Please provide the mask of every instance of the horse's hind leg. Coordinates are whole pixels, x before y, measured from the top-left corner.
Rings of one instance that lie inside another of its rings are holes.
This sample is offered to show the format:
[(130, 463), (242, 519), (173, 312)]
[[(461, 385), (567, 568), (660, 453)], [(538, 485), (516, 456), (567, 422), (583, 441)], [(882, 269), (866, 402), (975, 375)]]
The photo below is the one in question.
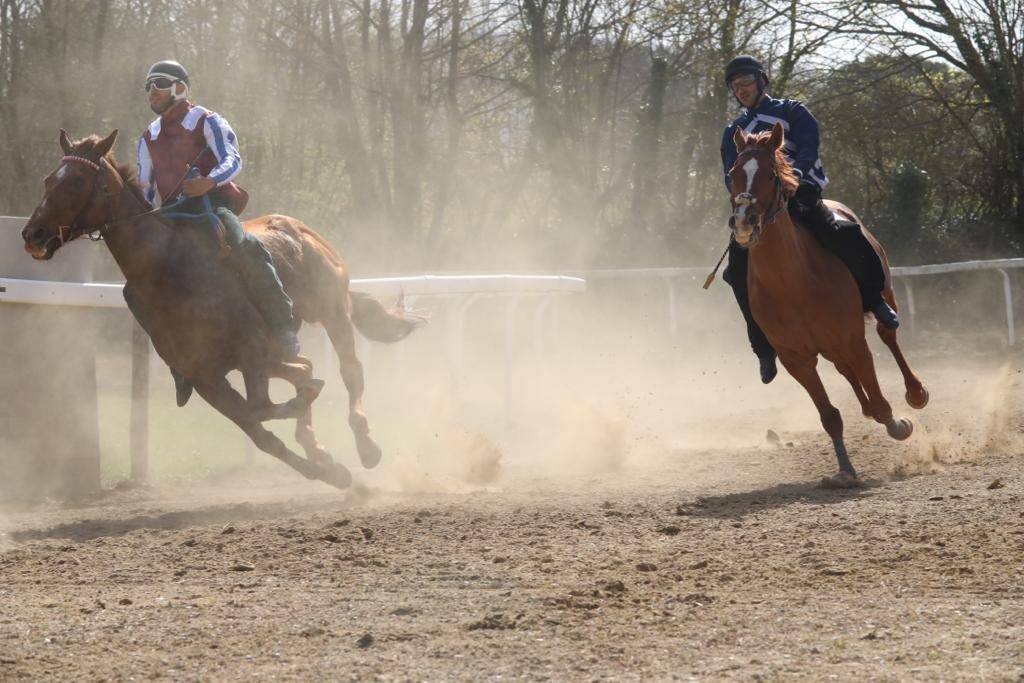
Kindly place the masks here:
[(333, 463), (329, 466), (304, 459), (289, 449), (279, 438), (263, 427), (254, 410), (248, 403), (229, 383), (224, 376), (210, 378), (205, 376), (195, 382), (195, 388), (208, 403), (239, 426), (261, 450), (272, 455), (310, 479), (318, 479), (339, 488), (347, 488), (351, 483), (351, 474), (343, 466)]
[(370, 435), (370, 429), (362, 407), (362, 398), (364, 390), (364, 379), (362, 363), (356, 357), (354, 331), (351, 320), (345, 310), (339, 310), (321, 321), (329, 335), (338, 357), (342, 377), (349, 395), (349, 414), (348, 421), (354, 435), (358, 454), (364, 467), (373, 469), (379, 462), (382, 455), (380, 448)]
[(905, 397), (907, 402), (912, 408), (921, 409), (927, 405), (929, 400), (929, 393), (910, 368), (898, 343), (896, 331), (878, 323), (876, 329), (879, 336), (892, 353), (903, 376), (906, 389)]
[(857, 474), (849, 458), (843, 439), (843, 421), (840, 413), (830, 401), (816, 369), (816, 358), (804, 358), (796, 357), (780, 351), (779, 359), (787, 370), (807, 391), (819, 413), (821, 424), (832, 440), (839, 467), (839, 474), (822, 480), (822, 486), (830, 488), (844, 488), (855, 486), (857, 481)]

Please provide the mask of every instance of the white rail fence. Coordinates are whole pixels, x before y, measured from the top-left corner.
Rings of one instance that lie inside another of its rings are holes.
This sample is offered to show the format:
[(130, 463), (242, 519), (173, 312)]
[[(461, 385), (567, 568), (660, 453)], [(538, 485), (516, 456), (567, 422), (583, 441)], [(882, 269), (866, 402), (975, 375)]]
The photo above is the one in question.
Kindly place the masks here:
[[(700, 285), (708, 272), (706, 268), (652, 268), (575, 271), (568, 275), (458, 274), (379, 277), (352, 280), (352, 287), (383, 298), (405, 293), (408, 302), (423, 298), (444, 300), (447, 311), (447, 355), (453, 378), (457, 378), (462, 363), (465, 322), (471, 308), (482, 300), (497, 296), (505, 301), (505, 403), (507, 412), (510, 401), (514, 336), (519, 308), (524, 299), (539, 297), (533, 319), (534, 346), (540, 355), (544, 352), (545, 330), (556, 326), (557, 309), (553, 304), (560, 295), (586, 292), (588, 280), (660, 280), (666, 294), (667, 332), (674, 337), (679, 333), (680, 288), (684, 286), (694, 291), (687, 296), (699, 296)], [(110, 308), (125, 308), (121, 283), (94, 283), (58, 282), (0, 277), (0, 303)], [(1015, 346), (1014, 300), (1009, 270), (1024, 267), (1024, 259), (1017, 258), (892, 268), (892, 273), (904, 291), (908, 324), (913, 329), (916, 312), (912, 278), (952, 273), (985, 270), (999, 273), (1003, 287), (1008, 345)], [(129, 446), (132, 456), (132, 478), (144, 480), (148, 473), (148, 377), (152, 346), (137, 324), (133, 336), (131, 432)], [(326, 338), (324, 358), (330, 358)]]
[[(404, 295), (409, 305), (419, 299), (444, 300), (446, 306), (448, 363), (453, 380), (459, 376), (462, 364), (466, 317), (473, 305), (488, 298), (499, 297), (505, 301), (504, 398), (506, 415), (511, 401), (514, 342), (519, 307), (526, 298), (540, 298), (533, 319), (533, 339), (538, 353), (543, 353), (546, 326), (551, 326), (555, 309), (552, 304), (558, 296), (582, 293), (587, 289), (585, 280), (573, 276), (492, 274), (478, 275), (453, 274), (363, 278), (351, 280), (351, 287), (380, 298)], [(0, 277), (0, 303), (103, 308), (127, 308), (123, 296), (123, 283), (87, 283), (59, 282)], [(132, 479), (141, 481), (148, 478), (148, 420), (149, 371), (152, 358), (152, 347), (145, 333), (136, 323), (133, 327), (131, 374), (131, 408), (129, 444)], [(327, 335), (321, 330), (324, 349), (323, 358), (329, 362), (334, 358)], [(368, 356), (372, 347), (364, 345), (360, 355)]]
[[(1005, 259), (969, 261), (916, 266), (897, 266), (890, 268), (896, 284), (902, 285), (905, 295), (906, 311), (909, 315), (908, 325), (913, 329), (916, 316), (916, 308), (911, 278), (960, 272), (981, 271), (992, 271), (1000, 273), (1005, 306), (1008, 345), (1014, 346), (1016, 337), (1015, 328), (1013, 295), (1010, 277), (1007, 271), (1011, 269), (1024, 268), (1024, 258)], [(699, 287), (709, 272), (709, 268), (695, 267), (675, 268), (601, 269), (568, 272), (591, 281), (651, 279), (663, 281), (666, 294), (668, 330), (673, 338), (679, 332), (678, 303), (679, 289), (683, 283)]]
[[(536, 310), (533, 323), (535, 347), (543, 351), (545, 325), (553, 310), (554, 296), (586, 292), (586, 281), (578, 276), (488, 274), (480, 275), (450, 274), (362, 278), (351, 280), (351, 288), (372, 294), (379, 298), (405, 296), (407, 304), (412, 305), (420, 298), (446, 300), (451, 310), (447, 316), (448, 326), (449, 361), (456, 368), (461, 366), (466, 315), (473, 305), (484, 299), (497, 296), (506, 300), (506, 349), (511, 343), (511, 333), (517, 322), (517, 309), (523, 298), (541, 296), (541, 302)], [(31, 280), (0, 277), (0, 303), (106, 308), (125, 308), (122, 283), (78, 283)], [(324, 333), (325, 344), (330, 342)]]

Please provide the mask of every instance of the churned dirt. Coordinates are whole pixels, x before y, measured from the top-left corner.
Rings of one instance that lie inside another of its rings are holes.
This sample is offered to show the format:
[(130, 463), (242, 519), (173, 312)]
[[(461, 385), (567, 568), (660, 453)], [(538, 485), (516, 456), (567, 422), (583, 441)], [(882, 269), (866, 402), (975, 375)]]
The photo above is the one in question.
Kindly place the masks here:
[[(919, 429), (909, 442), (896, 444), (844, 402), (850, 451), (866, 482), (862, 489), (825, 491), (815, 485), (835, 468), (827, 438), (805, 416), (741, 444), (716, 447), (680, 436), (643, 449), (642, 457), (603, 458), (600, 467), (555, 470), (517, 465), (510, 453), (464, 486), (414, 490), (366, 480), (343, 494), (283, 471), (185, 487), (121, 488), (91, 502), (0, 511), (0, 680), (352, 680), (687, 680), (691, 679), (1024, 680), (1024, 447), (1017, 438), (1024, 414), (1016, 405), (1021, 376), (1011, 365), (990, 371), (991, 405), (961, 426), (956, 422), (981, 375), (952, 366), (929, 369), (932, 405), (914, 417)], [(700, 427), (725, 434), (737, 423), (724, 419)]]

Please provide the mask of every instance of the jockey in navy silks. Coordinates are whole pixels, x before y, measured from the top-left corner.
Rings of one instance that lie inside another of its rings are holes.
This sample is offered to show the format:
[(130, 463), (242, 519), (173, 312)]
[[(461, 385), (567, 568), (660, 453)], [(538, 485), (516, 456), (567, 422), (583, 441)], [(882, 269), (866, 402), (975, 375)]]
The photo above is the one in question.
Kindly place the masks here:
[[(291, 299), (286, 293), (273, 265), (270, 253), (256, 237), (245, 232), (237, 216), (246, 206), (248, 195), (233, 182), (243, 168), (237, 138), (226, 118), (188, 101), (189, 75), (178, 62), (166, 60), (151, 66), (144, 82), (151, 109), (158, 115), (141, 136), (138, 145), (138, 177), (146, 199), (155, 207), (158, 197), (162, 207), (173, 211), (169, 216), (191, 215), (208, 225), (213, 213), (223, 227), (223, 241), (230, 250), (252, 301), (267, 322), (275, 347), (283, 358), (295, 357), (299, 351)], [(172, 369), (176, 384), (178, 405), (184, 405), (192, 391), (191, 383)], [(125, 297), (135, 316), (145, 328), (144, 313), (130, 291), (126, 290)]]
[[(749, 56), (739, 56), (729, 62), (725, 71), (725, 83), (744, 110), (724, 131), (721, 148), (726, 187), (731, 190), (729, 172), (739, 155), (732, 137), (737, 127), (748, 134), (771, 131), (776, 122), (780, 122), (785, 130), (784, 152), (800, 182), (795, 195), (790, 198), (787, 208), (795, 223), (809, 230), (823, 246), (838, 256), (847, 266), (854, 277), (862, 298), (863, 310), (871, 312), (881, 324), (894, 329), (900, 324), (896, 313), (882, 298), (885, 280), (882, 264), (876, 252), (858, 225), (846, 222), (837, 222), (832, 212), (823, 204), (821, 191), (829, 182), (819, 157), (819, 129), (817, 121), (801, 101), (772, 98), (764, 92), (769, 80), (761, 64)], [(770, 383), (777, 373), (776, 353), (751, 314), (747, 289), (748, 252), (732, 240), (729, 249), (729, 264), (722, 276), (731, 286), (746, 322), (748, 335), (753, 351), (759, 357), (762, 383)]]

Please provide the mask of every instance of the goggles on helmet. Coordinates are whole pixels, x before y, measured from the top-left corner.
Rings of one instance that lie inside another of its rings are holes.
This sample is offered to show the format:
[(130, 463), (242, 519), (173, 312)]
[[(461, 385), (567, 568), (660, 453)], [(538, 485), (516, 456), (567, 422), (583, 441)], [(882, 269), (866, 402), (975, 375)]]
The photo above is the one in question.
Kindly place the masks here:
[(739, 88), (749, 86), (757, 81), (757, 76), (754, 74), (748, 73), (744, 73), (736, 76), (730, 80), (728, 87), (734, 92)]
[(180, 79), (173, 79), (161, 76), (148, 79), (145, 83), (144, 89), (148, 93), (151, 89), (155, 88), (159, 90), (168, 90), (176, 83), (181, 82)]

